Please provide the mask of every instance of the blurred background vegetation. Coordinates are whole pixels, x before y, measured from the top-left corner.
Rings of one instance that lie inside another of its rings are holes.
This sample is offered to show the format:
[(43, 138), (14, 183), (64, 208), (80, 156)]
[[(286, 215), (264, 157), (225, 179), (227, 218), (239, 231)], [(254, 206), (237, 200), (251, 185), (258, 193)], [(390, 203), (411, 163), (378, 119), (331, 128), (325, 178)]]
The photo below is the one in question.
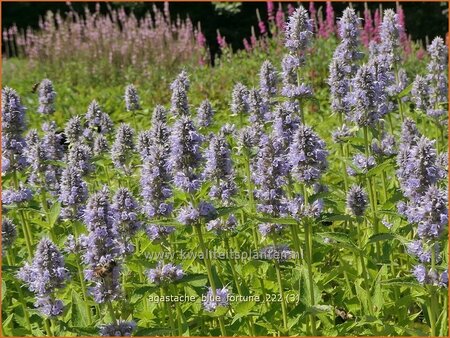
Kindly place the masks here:
[[(222, 2), (218, 3), (206, 2), (170, 2), (170, 14), (174, 20), (179, 16), (185, 19), (188, 15), (195, 26), (200, 21), (212, 55), (216, 54), (219, 48), (216, 38), (216, 29), (220, 30), (234, 50), (243, 48), (243, 39), (251, 34), (251, 26), (257, 26), (256, 10), (258, 9), (262, 18), (267, 18), (267, 2), (236, 2), (230, 3)], [(407, 33), (411, 35), (413, 40), (420, 40), (424, 44), (436, 36), (445, 36), (448, 30), (448, 2), (401, 2), (405, 13)], [(38, 28), (39, 17), (44, 15), (48, 11), (60, 11), (63, 15), (69, 8), (66, 2), (2, 2), (2, 29), (8, 28), (15, 23), (19, 29), (29, 27)], [(155, 5), (162, 9), (163, 2), (110, 2), (112, 8), (126, 7), (127, 12), (133, 12), (137, 17), (141, 17)], [(370, 2), (366, 5), (372, 10), (379, 8), (395, 8), (396, 2)], [(86, 5), (93, 11), (96, 6), (95, 2), (86, 3), (82, 2), (75, 2), (70, 4), (77, 12), (83, 12)], [(350, 2), (332, 2), (337, 18)], [(363, 16), (364, 3), (359, 2), (350, 4)], [(316, 8), (325, 8), (325, 2), (315, 2)], [(107, 13), (106, 3), (100, 3), (102, 12)], [(286, 9), (290, 2), (283, 2), (282, 6)], [(292, 2), (291, 5), (297, 6), (298, 2)], [(275, 9), (279, 4), (275, 2)], [(305, 1), (304, 6), (309, 6)]]

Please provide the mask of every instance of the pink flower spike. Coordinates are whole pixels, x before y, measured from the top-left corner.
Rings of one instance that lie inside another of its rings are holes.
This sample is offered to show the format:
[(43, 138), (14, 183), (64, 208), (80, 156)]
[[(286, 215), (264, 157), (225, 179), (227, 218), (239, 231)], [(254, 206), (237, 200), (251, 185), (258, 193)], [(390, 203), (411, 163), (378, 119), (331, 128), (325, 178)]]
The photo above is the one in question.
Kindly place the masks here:
[(373, 39), (378, 42), (380, 41), (379, 31), (381, 26), (381, 22), (382, 22), (380, 11), (378, 9), (375, 11), (374, 18), (374, 26), (373, 35)]
[(225, 37), (222, 37), (219, 30), (217, 30), (217, 41), (219, 45), (219, 46), (221, 49), (225, 49), (227, 47), (227, 43), (226, 42)]
[(309, 4), (310, 19), (311, 18), (315, 23), (316, 21), (316, 14), (317, 12), (315, 8), (314, 2), (311, 1)]
[(205, 47), (206, 43), (206, 39), (204, 35), (200, 30), (197, 34), (197, 42), (198, 46), (203, 47)]
[(335, 31), (335, 17), (333, 7), (332, 8), (332, 3), (329, 1), (327, 1), (326, 4), (326, 33), (327, 37), (334, 33)]
[(252, 48), (251, 46), (246, 38), (244, 38), (243, 41), (244, 47), (247, 52), (249, 52), (253, 49)]
[(261, 34), (265, 34), (267, 32), (265, 24), (263, 21), (259, 21), (258, 26)]
[(276, 14), (276, 25), (279, 30), (282, 31), (284, 30), (285, 22), (285, 20), (284, 13), (281, 8), (279, 8)]
[(289, 3), (288, 6), (288, 11), (289, 15), (292, 15), (294, 13), (295, 9), (292, 5), (292, 4)]
[(267, 6), (268, 20), (270, 21), (274, 21), (275, 17), (274, 14), (274, 5), (272, 1), (267, 1)]
[(369, 46), (369, 43), (373, 37), (373, 30), (374, 32), (372, 17), (370, 10), (366, 7), (364, 11), (364, 29), (362, 33), (362, 40), (363, 44), (367, 47)]

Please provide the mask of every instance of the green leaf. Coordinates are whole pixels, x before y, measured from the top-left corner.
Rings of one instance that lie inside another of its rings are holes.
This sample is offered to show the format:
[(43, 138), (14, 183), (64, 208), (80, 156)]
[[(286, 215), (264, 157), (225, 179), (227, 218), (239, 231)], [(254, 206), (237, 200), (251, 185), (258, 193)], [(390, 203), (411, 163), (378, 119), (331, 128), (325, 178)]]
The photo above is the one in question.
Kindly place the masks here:
[(8, 325), (10, 324), (12, 319), (14, 315), (14, 313), (11, 313), (6, 319), (2, 321), (2, 330), (3, 336), (14, 336), (14, 334), (11, 330), (10, 326)]
[(370, 295), (366, 292), (367, 291), (358, 284), (360, 283), (355, 283), (355, 288), (358, 299), (359, 299), (363, 306), (365, 313), (369, 313), (367, 301), (368, 298), (369, 300)]
[(87, 321), (88, 315), (86, 306), (81, 296), (74, 290), (72, 290), (72, 295), (71, 308), (72, 314), (71, 321), (74, 326), (83, 326), (87, 325)]
[(402, 91), (397, 95), (397, 98), (402, 98), (407, 95), (409, 94), (412, 89), (413, 85), (413, 83), (410, 84)]
[(448, 336), (448, 322), (447, 311), (443, 309), (441, 312), (437, 321), (437, 325), (435, 325), (439, 328), (439, 332), (438, 335), (441, 336)]
[(394, 234), (390, 233), (377, 233), (379, 234), (372, 235), (369, 239), (367, 244), (366, 245), (376, 242), (381, 241), (392, 240), (396, 238), (396, 237)]
[(187, 283), (195, 287), (201, 287), (206, 285), (208, 279), (206, 275), (202, 274), (189, 274), (181, 279), (180, 282), (185, 283)]
[(383, 296), (383, 292), (381, 287), (381, 283), (383, 279), (387, 276), (387, 266), (383, 265), (379, 271), (376, 278), (374, 282), (374, 288), (375, 290), (373, 294), (372, 301), (373, 304), (376, 308), (378, 313), (382, 309), (385, 302)]
[(261, 267), (265, 265), (266, 265), (266, 269), (267, 271), (268, 265), (266, 262), (255, 260), (251, 260), (242, 267), (242, 274), (245, 276), (254, 276), (260, 268)]
[(380, 164), (369, 170), (366, 175), (368, 177), (375, 176), (384, 171), (388, 168), (388, 167), (393, 166), (393, 161), (392, 159), (388, 159), (386, 160)]
[(394, 286), (399, 286), (414, 287), (418, 288), (423, 289), (423, 286), (420, 285), (414, 277), (398, 277), (400, 278), (395, 278), (386, 280), (381, 282), (383, 285)]
[(307, 313), (316, 314), (316, 315), (322, 313), (328, 313), (333, 310), (333, 307), (330, 305), (315, 305), (311, 307), (308, 307), (306, 310)]
[(4, 280), (2, 280), (2, 284), (1, 297), (2, 302), (3, 302), (6, 292), (6, 284)]
[(147, 293), (151, 293), (156, 291), (159, 290), (159, 287), (155, 286), (142, 286), (133, 290), (133, 294), (138, 295), (144, 295)]
[(54, 203), (49, 211), (49, 227), (53, 227), (57, 220), (58, 220), (61, 210), (61, 205), (58, 201), (58, 203)]
[(241, 316), (245, 316), (249, 314), (249, 312), (253, 309), (256, 304), (257, 303), (253, 301), (250, 301), (246, 302), (241, 302), (234, 307), (235, 312)]
[(228, 307), (218, 306), (214, 312), (206, 312), (205, 314), (210, 317), (217, 317), (224, 316), (228, 311), (229, 310)]
[(225, 207), (217, 208), (218, 217), (220, 217), (228, 215), (233, 213), (243, 208), (241, 207), (243, 206), (237, 206), (233, 207)]
[(354, 251), (359, 252), (359, 248), (356, 245), (351, 239), (348, 234), (344, 233), (334, 232), (326, 232), (324, 233), (317, 233), (314, 237), (318, 236), (322, 238), (322, 243), (324, 239), (326, 239), (331, 240), (330, 245), (334, 245), (347, 248)]
[(352, 219), (353, 218), (349, 215), (341, 214), (323, 214), (321, 218), (321, 221), (348, 221)]

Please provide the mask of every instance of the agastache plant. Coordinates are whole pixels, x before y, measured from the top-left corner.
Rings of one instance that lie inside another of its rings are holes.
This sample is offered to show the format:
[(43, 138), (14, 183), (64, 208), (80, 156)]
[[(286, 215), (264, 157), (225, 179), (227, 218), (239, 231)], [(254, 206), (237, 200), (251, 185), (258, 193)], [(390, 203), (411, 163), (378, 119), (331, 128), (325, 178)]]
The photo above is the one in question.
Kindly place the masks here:
[(56, 96), (56, 92), (54, 91), (53, 84), (49, 79), (43, 79), (40, 83), (37, 89), (39, 97), (39, 103), (38, 112), (42, 114), (53, 114), (55, 111), (54, 103)]
[(27, 142), (27, 148), (25, 152), (27, 159), (27, 161), (30, 165), (31, 172), (29, 178), (29, 183), (35, 187), (40, 186), (45, 186), (46, 182), (45, 178), (44, 178), (46, 166), (44, 162), (45, 160), (45, 150), (43, 146), (42, 141), (38, 136), (36, 130), (31, 130), (26, 138)]
[(243, 120), (242, 116), (248, 113), (250, 108), (249, 106), (248, 97), (249, 93), (248, 88), (241, 83), (237, 83), (234, 87), (232, 93), (231, 110), (235, 115), (239, 115), (241, 118), (241, 125), (243, 121)]
[(230, 199), (236, 192), (236, 186), (234, 180), (234, 173), (230, 147), (224, 136), (220, 135), (215, 135), (211, 137), (209, 146), (205, 153), (206, 161), (204, 175), (206, 180), (208, 180), (212, 182), (209, 195), (214, 198), (220, 199), (226, 204), (230, 203)]
[(44, 237), (38, 244), (35, 255), (31, 264), (27, 263), (19, 270), (17, 277), (28, 285), (29, 290), (36, 294), (36, 301), (35, 305), (41, 313), (48, 317), (55, 317), (61, 315), (63, 311), (63, 302), (56, 298), (56, 292), (64, 287), (69, 277), (68, 271), (65, 267), (63, 256), (53, 242)]
[(212, 122), (215, 112), (213, 109), (209, 100), (205, 99), (200, 105), (198, 109), (197, 110), (197, 122), (200, 127), (209, 127)]
[[(399, 21), (399, 16), (391, 9), (384, 10), (383, 20), (380, 27), (380, 37), (381, 41), (377, 47), (377, 55), (370, 58), (375, 67), (377, 72), (377, 78), (382, 88), (387, 91), (389, 98), (393, 98), (406, 88), (407, 82), (406, 73), (400, 68), (401, 54), (402, 49), (400, 39), (403, 29)], [(401, 116), (403, 113), (403, 108), (400, 101), (398, 101)]]
[(431, 117), (438, 118), (446, 114), (445, 102), (447, 102), (448, 82), (446, 73), (447, 57), (447, 49), (441, 37), (436, 37), (428, 47), (428, 51), (430, 55), (430, 61), (427, 67), (428, 73), (426, 76), (417, 75), (413, 84), (411, 92), (413, 101), (417, 109), (422, 111)]
[(115, 140), (111, 148), (111, 158), (113, 162), (116, 167), (121, 169), (125, 174), (129, 175), (132, 169), (131, 166), (131, 159), (135, 149), (134, 136), (134, 130), (127, 124), (122, 123), (119, 127), (117, 131)]
[(141, 109), (140, 100), (136, 87), (131, 84), (126, 87), (125, 92), (124, 99), (125, 97), (125, 103), (127, 111), (132, 112), (136, 111)]
[(113, 124), (111, 119), (107, 113), (102, 111), (101, 107), (96, 100), (93, 100), (89, 106), (86, 114), (85, 115), (85, 121), (86, 119), (85, 128), (83, 134), (87, 140), (91, 141), (93, 137), (96, 133), (107, 134), (112, 131)]
[(66, 124), (64, 130), (64, 134), (66, 137), (66, 141), (71, 145), (75, 144), (76, 143), (82, 142), (84, 133), (83, 122), (81, 117), (79, 116), (75, 116), (71, 118), (70, 118)]
[[(101, 190), (91, 195), (87, 203), (84, 215), (84, 222), (88, 230), (86, 241), (86, 251), (83, 257), (83, 262), (89, 266), (85, 270), (85, 278), (94, 284), (89, 290), (94, 299), (98, 303), (109, 302), (116, 299), (121, 296), (120, 275), (120, 258), (123, 252), (114, 218), (113, 210), (110, 204), (107, 188)], [(96, 272), (100, 267), (110, 267), (103, 277)]]
[(75, 166), (68, 166), (62, 171), (61, 180), (59, 186), (59, 200), (62, 206), (61, 215), (63, 219), (72, 219), (70, 220), (79, 219), (84, 209), (84, 204), (88, 197), (87, 184), (83, 181), (81, 172)]
[(276, 70), (274, 66), (270, 62), (266, 60), (261, 66), (259, 76), (259, 87), (262, 94), (265, 100), (270, 102), (270, 99), (277, 93), (278, 75)]
[(170, 146), (170, 154), (168, 160), (168, 167), (172, 173), (175, 186), (184, 191), (191, 193), (195, 192), (200, 188), (201, 180), (198, 171), (202, 158), (200, 148), (203, 138), (197, 131), (193, 122), (188, 116), (181, 116), (174, 124), (169, 138)]
[(140, 182), (141, 188), (141, 195), (144, 200), (142, 207), (142, 209), (149, 218), (157, 217), (163, 217), (168, 216), (172, 212), (173, 206), (169, 199), (172, 195), (172, 189), (170, 184), (172, 176), (168, 169), (168, 151), (163, 145), (154, 145), (149, 148), (149, 154), (145, 160), (141, 170), (141, 178)]
[(179, 116), (185, 116), (190, 114), (187, 93), (190, 87), (190, 83), (186, 71), (182, 71), (170, 86), (171, 91), (172, 89), (171, 107), (171, 111), (174, 115)]
[(124, 321), (120, 320), (116, 323), (109, 324), (100, 326), (100, 335), (109, 337), (112, 336), (131, 336), (135, 330), (137, 326), (135, 322), (133, 321)]
[(437, 302), (435, 287), (448, 287), (448, 270), (441, 263), (439, 252), (441, 236), (448, 224), (448, 199), (446, 191), (437, 185), (447, 176), (438, 158), (435, 147), (435, 142), (426, 138), (419, 133), (416, 126), (412, 120), (406, 119), (403, 124), (402, 128), (400, 149), (397, 158), (398, 169), (397, 174), (401, 189), (407, 200), (399, 202), (397, 206), (398, 212), (406, 218), (410, 224), (416, 226), (416, 239), (408, 244), (408, 253), (417, 258), (418, 262), (413, 268), (412, 273), (419, 283), (428, 286), (429, 296), (428, 315), (432, 334), (436, 329), (437, 314), (433, 304)]
[(131, 193), (127, 188), (119, 188), (113, 198), (113, 202), (111, 206), (114, 225), (119, 235), (119, 239), (123, 247), (123, 251), (128, 254), (134, 252), (134, 247), (131, 241), (132, 238), (141, 227), (141, 223), (138, 218), (139, 205)]
[(301, 6), (295, 10), (295, 11), (289, 18), (286, 26), (285, 33), (286, 36), (285, 45), (291, 52), (295, 53), (304, 51), (308, 45), (313, 35), (312, 30), (312, 20), (309, 19), (308, 12)]
[(8, 87), (2, 88), (2, 172), (5, 173), (15, 170), (20, 170), (26, 166), (27, 162), (23, 155), (23, 151), (25, 147), (25, 141), (22, 135), (26, 128), (25, 119), (25, 108), (22, 104), (20, 98), (15, 90)]
[(81, 174), (84, 176), (88, 174), (93, 171), (94, 167), (91, 161), (92, 157), (92, 152), (89, 146), (83, 143), (77, 143), (70, 147), (66, 160), (69, 166), (74, 166), (79, 169)]
[(277, 140), (277, 145), (280, 149), (284, 156), (287, 153), (296, 131), (299, 127), (301, 123), (300, 118), (296, 114), (299, 108), (298, 103), (288, 102), (276, 105), (272, 113), (273, 127), (272, 133)]
[(356, 62), (362, 58), (362, 53), (358, 50), (359, 44), (359, 31), (361, 23), (361, 19), (357, 17), (355, 11), (347, 7), (344, 11), (338, 23), (338, 31), (341, 41), (333, 54), (333, 58), (329, 67), (330, 74), (328, 80), (330, 86), (331, 96), (331, 103), (333, 111), (340, 113), (344, 113), (346, 109), (345, 97), (350, 88), (350, 83), (351, 79), (356, 73), (358, 66)]
[(8, 248), (12, 246), (17, 236), (17, 230), (16, 226), (11, 219), (7, 218), (8, 217), (3, 217), (2, 222), (2, 252), (5, 253), (8, 249)]
[(347, 198), (346, 203), (348, 208), (354, 216), (363, 216), (367, 208), (368, 204), (368, 196), (362, 187), (357, 185), (353, 185), (350, 189), (347, 194)]
[[(281, 92), (282, 95), (291, 99), (291, 100), (298, 99), (301, 103), (303, 99), (312, 96), (312, 88), (308, 85), (302, 82), (299, 76), (299, 68), (305, 64), (305, 52), (311, 40), (313, 33), (312, 21), (308, 16), (308, 12), (300, 5), (289, 18), (285, 30), (285, 45), (288, 49), (290, 53), (284, 56), (282, 62), (282, 76), (283, 86)], [(303, 115), (302, 106), (299, 113)]]
[(153, 269), (149, 269), (147, 272), (147, 276), (150, 282), (156, 284), (156, 285), (167, 284), (173, 283), (183, 278), (185, 274), (181, 268), (181, 266), (177, 266), (170, 263), (166, 264), (159, 262), (157, 266)]
[(249, 90), (248, 95), (248, 105), (250, 114), (249, 119), (250, 123), (255, 123), (263, 125), (266, 119), (268, 113), (269, 107), (267, 103), (261, 95), (260, 90), (254, 88)]
[[(433, 39), (425, 59), (406, 51), (403, 12), (376, 10), (375, 28), (367, 6), (363, 48), (360, 44), (361, 20), (356, 9), (346, 8), (335, 26), (332, 3), (309, 3), (312, 21), (303, 7), (280, 3), (277, 13), (269, 2), (269, 21), (259, 18), (239, 57), (222, 36), (218, 36), (222, 54), (215, 58), (216, 69), (186, 63), (192, 74), (182, 71), (170, 85), (170, 98), (164, 102), (168, 88), (149, 88), (147, 100), (161, 100), (160, 105), (145, 108), (134, 85), (108, 91), (107, 106), (114, 113), (110, 118), (94, 99), (84, 116), (76, 106), (56, 109), (52, 82), (41, 81), (38, 95), (20, 96), (9, 87), (2, 89), (2, 173), (3, 333), (8, 336), (45, 334), (49, 336), (95, 334), (104, 336), (179, 335), (237, 335), (316, 336), (330, 334), (447, 335), (448, 241), (447, 142), (445, 134), (447, 99), (447, 46), (442, 38)], [(137, 83), (164, 70), (147, 57), (153, 53), (170, 64), (199, 61), (189, 50), (195, 37), (204, 62), (209, 51), (206, 36), (188, 22), (171, 15), (166, 4), (151, 15), (135, 17), (127, 9), (111, 10), (96, 5), (96, 12), (49, 14), (39, 24), (41, 33), (4, 30), (3, 39), (7, 55), (26, 55), (34, 62), (46, 57), (59, 66), (69, 59), (50, 54), (65, 55), (66, 38), (81, 34), (75, 40), (97, 41), (98, 48), (89, 48), (88, 59), (101, 61), (109, 47), (109, 62), (89, 62), (91, 75), (103, 71), (117, 76), (117, 67), (144, 70), (124, 77)], [(218, 83), (201, 83), (201, 78), (221, 78), (232, 70), (236, 76)], [(28, 128), (22, 102), (29, 102), (33, 109)], [(75, 100), (62, 89), (57, 98)], [(404, 292), (411, 285), (414, 289), (413, 298)], [(313, 83), (317, 84), (318, 96), (313, 98)], [(239, 9), (239, 4), (216, 9)], [(105, 93), (89, 90), (102, 99)], [(69, 283), (69, 272), (78, 275)], [(182, 303), (197, 297), (196, 304)], [(180, 21), (189, 24), (180, 31)], [(184, 40), (174, 48), (171, 42)], [(191, 99), (189, 89), (197, 92)]]
[(252, 178), (256, 188), (255, 195), (257, 202), (257, 210), (262, 213), (273, 216), (278, 216), (283, 209), (282, 200), (284, 196), (283, 187), (285, 183), (285, 177), (288, 171), (288, 165), (283, 157), (277, 152), (278, 144), (278, 140), (271, 136), (264, 135), (261, 140), (257, 157), (252, 166)]
[(225, 287), (216, 290), (214, 295), (212, 288), (210, 286), (206, 294), (203, 298), (202, 304), (204, 308), (207, 312), (214, 312), (219, 306), (226, 307), (230, 304), (228, 299), (229, 295), (229, 290)]
[(309, 127), (301, 124), (300, 126), (293, 136), (293, 140), (289, 149), (290, 169), (294, 178), (303, 183), (309, 185), (319, 180), (322, 174), (327, 167), (327, 159), (328, 151), (326, 150), (324, 141)]
[(437, 164), (437, 156), (435, 148), (435, 142), (430, 140), (423, 136), (415, 142), (417, 143), (409, 146), (409, 149), (406, 153), (401, 151), (399, 155), (398, 162), (399, 168), (397, 173), (401, 189), (405, 196), (413, 200), (420, 198), (429, 186), (436, 183), (446, 175)]
[(346, 97), (346, 101), (349, 107), (347, 118), (356, 123), (359, 127), (372, 126), (383, 116), (388, 112), (384, 100), (384, 92), (376, 79), (374, 66), (366, 65), (362, 65), (358, 70), (355, 76), (352, 80), (352, 90)]

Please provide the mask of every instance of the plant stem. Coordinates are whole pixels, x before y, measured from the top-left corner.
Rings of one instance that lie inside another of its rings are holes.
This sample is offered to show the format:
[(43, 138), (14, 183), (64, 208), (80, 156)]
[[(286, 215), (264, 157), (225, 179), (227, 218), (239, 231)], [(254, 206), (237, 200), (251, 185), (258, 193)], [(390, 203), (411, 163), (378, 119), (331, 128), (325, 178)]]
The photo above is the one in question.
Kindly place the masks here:
[[(294, 224), (290, 225), (295, 250), (297, 251), (298, 256), (299, 260), (301, 256), (301, 251), (299, 239), (298, 230), (299, 223), (297, 221), (297, 224)], [(293, 187), (291, 175), (288, 175), (287, 178), (288, 182), (286, 187), (287, 189), (287, 196), (290, 201), (293, 198), (292, 185)]]
[[(373, 316), (373, 310), (371, 296), (370, 289), (369, 276), (366, 265), (363, 252), (362, 245), (363, 237), (362, 239), (361, 225), (359, 220), (357, 220), (357, 230), (358, 236), (359, 242), (358, 240), (359, 255), (361, 263), (362, 268), (362, 272), (364, 280), (364, 286), (367, 296), (367, 302), (369, 310), (369, 314)], [(367, 225), (367, 221), (365, 218), (365, 222)]]
[[(248, 197), (250, 209), (250, 213), (254, 213), (255, 211), (255, 203), (253, 193), (253, 185), (251, 177), (250, 160), (250, 154), (249, 149), (245, 149), (245, 170), (247, 182)], [(258, 245), (259, 241), (258, 233), (257, 232), (255, 226), (252, 226), (252, 232), (254, 241), (254, 245), (256, 249)]]
[[(373, 183), (374, 183), (372, 179), (366, 175), (366, 183), (369, 193), (369, 197), (372, 214), (373, 216), (374, 234), (379, 234), (379, 225), (377, 216), (376, 203), (376, 195), (374, 192), (374, 187)], [(364, 134), (365, 152), (366, 158), (369, 158), (370, 154), (368, 138), (368, 126), (363, 127)], [(378, 240), (376, 243), (376, 247), (377, 261), (380, 261), (381, 249), (380, 243)]]
[(173, 315), (171, 306), (170, 302), (168, 305), (165, 301), (165, 297), (167, 294), (167, 292), (166, 287), (162, 287), (162, 293), (164, 298), (164, 304), (168, 312), (169, 324), (171, 328), (171, 334), (172, 336), (175, 331), (175, 327)]
[[(17, 289), (20, 303), (21, 303), (24, 314), (25, 320), (27, 324), (27, 328), (30, 332), (31, 335), (33, 333), (32, 332), (29, 313), (27, 308), (25, 299), (22, 290), (20, 286), (17, 286)], [(14, 256), (15, 258), (14, 252), (10, 252), (14, 250), (13, 249), (9, 249), (6, 255), (6, 257), (7, 261), (10, 266), (15, 266), (15, 261)]]
[[(23, 210), (21, 208), (21, 204), (19, 204), (19, 215), (21, 219), (22, 223), (22, 227), (21, 227), (23, 231), (26, 244), (29, 255), (29, 260), (31, 260), (33, 256), (32, 244), (31, 235), (28, 228), (29, 226)], [(13, 183), (14, 189), (18, 190), (19, 188), (19, 184), (16, 170), (14, 170), (13, 173)]]
[[(274, 258), (274, 262), (276, 271), (277, 279), (281, 301), (282, 314), (283, 322), (283, 326), (284, 330), (287, 330), (288, 326), (287, 325), (288, 321), (286, 301), (284, 295), (284, 290), (282, 285), (282, 281), (281, 272), (278, 260)], [(275, 237), (273, 237), (273, 241), (275, 246), (276, 246), (276, 242)]]
[[(309, 294), (311, 306), (312, 308), (315, 304), (313, 278), (312, 263), (313, 259), (312, 252), (312, 228), (307, 219), (306, 219), (304, 223), (305, 233), (305, 244), (306, 248), (305, 248), (308, 276), (309, 291), (310, 295)], [(313, 336), (317, 336), (316, 329), (316, 319), (314, 314), (310, 313), (309, 318), (310, 316), (311, 327)], [(303, 185), (303, 189), (304, 201), (306, 207), (308, 203), (308, 195), (306, 185)]]
[[(208, 278), (211, 286), (212, 293), (214, 298), (216, 298), (216, 286), (213, 277), (211, 264), (209, 255), (208, 250), (205, 244), (202, 233), (201, 226), (200, 224), (196, 224), (198, 225), (194, 225), (195, 230), (199, 239), (200, 244), (204, 257), (204, 261), (207, 271)], [(223, 316), (219, 316), (218, 318), (219, 320), (219, 324), (222, 336), (227, 336), (223, 318)]]
[(293, 239), (294, 246), (298, 256), (297, 256), (300, 261), (302, 254), (299, 239), (297, 228), (299, 225), (299, 223), (296, 224), (294, 224), (290, 225), (291, 230)]
[[(239, 282), (238, 275), (236, 271), (234, 259), (230, 258), (229, 260), (230, 264), (230, 268), (231, 268), (234, 281), (239, 295), (243, 297), (243, 293)], [(228, 255), (231, 251), (231, 250), (228, 237), (226, 235), (224, 239), (225, 247)], [(249, 327), (252, 336), (255, 336), (253, 322), (248, 318), (247, 319), (247, 323)]]
[[(41, 202), (45, 213), (47, 224), (48, 222), (50, 227), (50, 221), (49, 210), (46, 196), (44, 190), (42, 190), (41, 195)], [(51, 237), (53, 242), (56, 243), (56, 236), (53, 229), (53, 225), (51, 225), (50, 229), (49, 227), (50, 235)]]
[[(312, 248), (311, 227), (306, 221), (304, 225), (305, 227), (305, 234), (306, 256), (308, 275), (308, 279), (311, 307), (315, 306), (314, 287), (313, 283), (312, 260)], [(312, 335), (315, 336), (317, 335), (316, 330), (316, 320), (315, 315), (311, 313), (310, 316)]]
[[(182, 320), (182, 314), (180, 306), (178, 302), (175, 302), (176, 310), (176, 314), (178, 331), (178, 335), (181, 336), (183, 335), (182, 323), (181, 318)], [(170, 286), (172, 294), (178, 294), (177, 289), (175, 285), (171, 284)]]
[[(86, 303), (86, 305), (88, 316), (88, 324), (90, 325), (92, 322), (92, 316), (89, 305), (87, 303), (88, 299), (87, 292), (86, 284), (84, 279), (83, 274), (82, 268), (80, 263), (80, 259), (78, 254), (76, 254), (76, 264), (81, 287), (83, 295), (83, 297)], [(78, 235), (75, 222), (71, 221), (75, 239), (77, 242), (78, 238)]]
[[(428, 309), (430, 322), (431, 330), (431, 334), (429, 334), (433, 337), (437, 336), (436, 327), (436, 318), (437, 314), (436, 307), (437, 304), (435, 288), (433, 285), (429, 285), (430, 299), (430, 305)], [(435, 270), (436, 261), (435, 248), (434, 243), (432, 246), (431, 244), (431, 268), (434, 272)]]
[(107, 301), (107, 305), (108, 309), (109, 312), (111, 317), (114, 324), (117, 325), (117, 319), (113, 308), (112, 303), (111, 301)]
[[(241, 296), (242, 294), (242, 290), (239, 281), (237, 273), (235, 267), (234, 261), (233, 259), (229, 259), (230, 266), (235, 284), (238, 292)], [(229, 254), (231, 250), (230, 247), (229, 241), (227, 236), (225, 236), (224, 239), (225, 247), (227, 251), (227, 254)]]
[(45, 331), (47, 332), (47, 336), (53, 336), (53, 334), (50, 327), (49, 319), (47, 318), (46, 318), (42, 321), (44, 321)]
[(57, 329), (57, 325), (55, 319), (51, 318), (50, 321), (50, 327), (52, 331), (54, 334), (55, 336), (58, 331), (59, 333), (59, 329)]

